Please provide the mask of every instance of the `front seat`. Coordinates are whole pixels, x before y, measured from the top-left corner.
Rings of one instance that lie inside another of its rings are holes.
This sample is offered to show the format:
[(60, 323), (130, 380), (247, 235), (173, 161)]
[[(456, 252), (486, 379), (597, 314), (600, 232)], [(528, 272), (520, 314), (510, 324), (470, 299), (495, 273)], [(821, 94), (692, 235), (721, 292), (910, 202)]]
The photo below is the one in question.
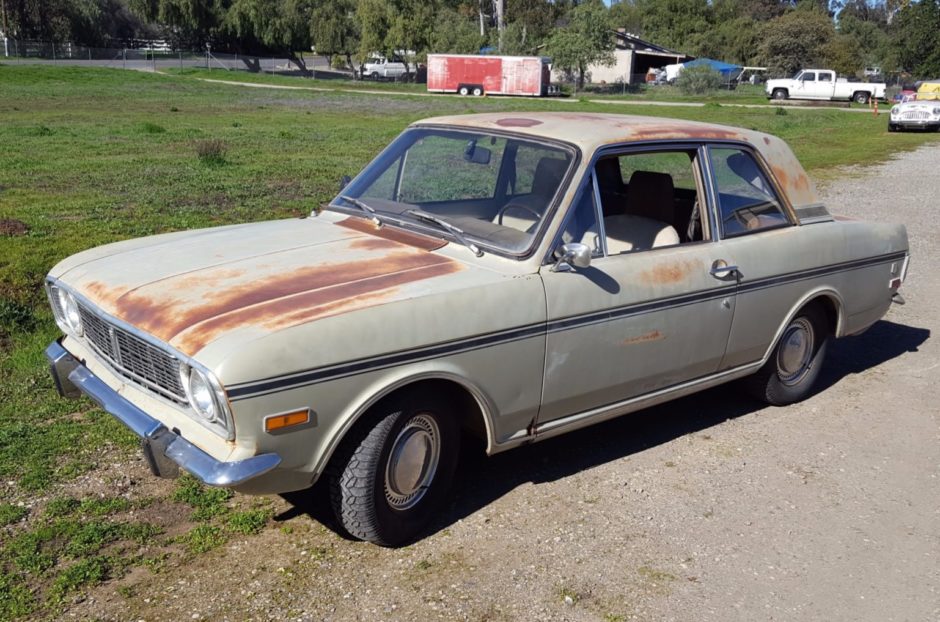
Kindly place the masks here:
[(627, 190), (627, 198), (626, 213), (660, 221), (672, 226), (675, 220), (675, 192), (672, 178), (669, 174), (647, 171), (635, 171), (631, 176)]

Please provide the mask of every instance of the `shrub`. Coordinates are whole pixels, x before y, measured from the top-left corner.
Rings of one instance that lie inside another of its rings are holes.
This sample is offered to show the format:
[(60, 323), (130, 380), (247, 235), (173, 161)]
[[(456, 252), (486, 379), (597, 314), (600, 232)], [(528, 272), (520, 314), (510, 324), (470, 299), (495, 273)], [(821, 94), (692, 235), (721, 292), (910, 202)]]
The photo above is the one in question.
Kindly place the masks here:
[(220, 139), (207, 139), (196, 141), (195, 146), (198, 159), (204, 163), (217, 165), (225, 163), (225, 159), (227, 152), (227, 147), (224, 141)]
[(721, 74), (716, 70), (706, 65), (698, 65), (690, 67), (684, 67), (676, 82), (677, 86), (683, 94), (690, 95), (700, 95), (712, 92), (720, 88), (722, 81)]

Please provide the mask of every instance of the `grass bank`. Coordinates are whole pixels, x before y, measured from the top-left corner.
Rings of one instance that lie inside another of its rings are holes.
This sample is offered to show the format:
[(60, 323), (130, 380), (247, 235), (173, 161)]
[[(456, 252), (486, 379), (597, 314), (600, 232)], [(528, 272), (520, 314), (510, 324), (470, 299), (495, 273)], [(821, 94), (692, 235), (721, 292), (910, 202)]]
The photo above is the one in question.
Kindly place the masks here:
[[(325, 92), (263, 90), (193, 80), (200, 72), (180, 76), (100, 69), (0, 65), (0, 338), (0, 618), (53, 617), (85, 590), (139, 567), (153, 572), (186, 564), (232, 537), (264, 529), (269, 515), (265, 501), (218, 495), (187, 480), (150, 486), (143, 492), (121, 486), (128, 464), (134, 464), (135, 438), (89, 402), (68, 402), (56, 398), (41, 351), (57, 335), (41, 287), (44, 274), (59, 260), (82, 249), (116, 240), (174, 230), (298, 215), (331, 198), (342, 175), (354, 174), (408, 123), (427, 116), (502, 110), (584, 110), (616, 112), (607, 106), (577, 102), (499, 98), (385, 96), (332, 90)], [(624, 112), (711, 121), (772, 132), (788, 140), (812, 175), (821, 175), (839, 165), (871, 163), (937, 138), (930, 134), (887, 134), (884, 118), (830, 111), (728, 108), (716, 103), (702, 108), (637, 107)], [(213, 71), (212, 77), (266, 80), (296, 85), (297, 79)], [(400, 86), (358, 83), (369, 89)], [(315, 86), (334, 83), (316, 79)]]

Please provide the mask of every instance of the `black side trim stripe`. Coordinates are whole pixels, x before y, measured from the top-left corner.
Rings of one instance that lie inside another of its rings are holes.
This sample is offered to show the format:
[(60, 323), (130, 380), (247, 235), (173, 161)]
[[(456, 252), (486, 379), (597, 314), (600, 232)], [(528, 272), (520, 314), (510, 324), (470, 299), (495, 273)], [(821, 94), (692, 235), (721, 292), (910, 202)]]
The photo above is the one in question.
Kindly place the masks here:
[(417, 362), (522, 340), (550, 333), (560, 332), (648, 313), (666, 308), (685, 306), (731, 295), (746, 293), (780, 285), (881, 264), (903, 259), (907, 252), (897, 252), (876, 257), (846, 262), (717, 288), (559, 319), (548, 323), (537, 323), (471, 337), (337, 364), (230, 386), (226, 389), (228, 397), (233, 401), (257, 397), (287, 389), (291, 389), (395, 366), (405, 363)]
[(288, 376), (275, 377), (260, 381), (232, 386), (226, 389), (229, 398), (235, 401), (249, 397), (255, 397), (288, 388), (293, 388), (321, 382), (327, 379), (333, 380), (369, 371), (378, 370), (408, 362), (416, 362), (474, 350), (494, 345), (517, 341), (545, 334), (544, 322), (531, 325), (456, 341), (448, 342), (371, 358), (356, 360), (337, 365), (313, 369)]

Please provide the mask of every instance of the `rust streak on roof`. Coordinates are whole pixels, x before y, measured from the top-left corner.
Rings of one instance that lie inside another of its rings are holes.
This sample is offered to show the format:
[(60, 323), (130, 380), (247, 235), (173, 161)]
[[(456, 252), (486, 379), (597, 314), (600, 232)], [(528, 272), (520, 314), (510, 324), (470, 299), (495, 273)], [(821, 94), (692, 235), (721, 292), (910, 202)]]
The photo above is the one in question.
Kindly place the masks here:
[(463, 268), (459, 263), (451, 261), (437, 263), (377, 276), (302, 293), (288, 298), (279, 298), (256, 305), (239, 309), (207, 320), (183, 332), (176, 344), (184, 353), (193, 354), (217, 337), (226, 332), (246, 326), (260, 326), (267, 330), (274, 331), (334, 315), (381, 304), (394, 296), (400, 287), (406, 284), (452, 273)]
[(542, 122), (534, 119), (522, 118), (504, 118), (496, 121), (496, 124), (503, 127), (533, 127), (542, 124)]
[(338, 225), (390, 241), (397, 242), (428, 251), (433, 251), (446, 245), (447, 241), (439, 238), (406, 231), (390, 226), (375, 227), (375, 224), (362, 218), (351, 217), (337, 223)]

